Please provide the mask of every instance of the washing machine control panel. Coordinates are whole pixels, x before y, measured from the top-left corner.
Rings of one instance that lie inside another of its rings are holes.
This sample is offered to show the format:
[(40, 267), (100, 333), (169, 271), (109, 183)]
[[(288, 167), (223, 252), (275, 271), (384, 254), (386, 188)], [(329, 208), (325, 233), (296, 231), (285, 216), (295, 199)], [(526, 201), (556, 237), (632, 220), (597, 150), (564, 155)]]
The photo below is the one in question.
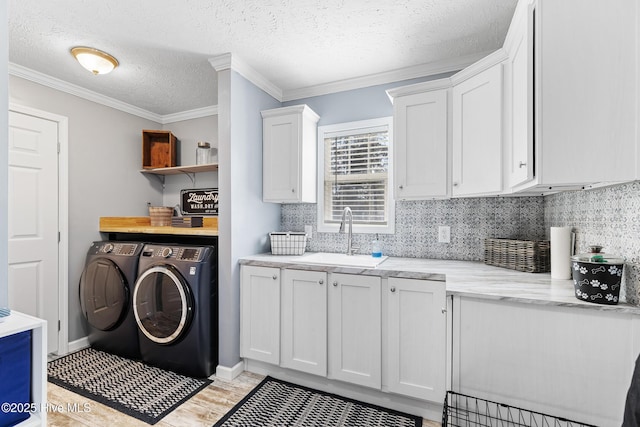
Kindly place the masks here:
[(192, 261), (197, 262), (201, 260), (203, 247), (177, 247), (163, 246), (147, 245), (144, 249), (142, 255), (148, 257), (156, 258), (173, 259), (181, 261)]
[(119, 243), (105, 242), (100, 245), (98, 249), (99, 253), (107, 254), (112, 253), (116, 255), (127, 256), (135, 256), (139, 245), (134, 243)]

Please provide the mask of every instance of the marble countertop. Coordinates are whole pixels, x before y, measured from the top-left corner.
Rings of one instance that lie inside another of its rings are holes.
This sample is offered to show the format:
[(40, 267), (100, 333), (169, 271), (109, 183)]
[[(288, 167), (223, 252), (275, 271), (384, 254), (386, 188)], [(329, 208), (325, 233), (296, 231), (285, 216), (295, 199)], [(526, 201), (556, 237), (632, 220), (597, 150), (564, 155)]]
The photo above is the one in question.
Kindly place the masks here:
[(263, 254), (244, 257), (239, 260), (240, 265), (250, 265), (283, 268), (290, 268), (338, 273), (408, 278), (441, 281), (446, 282), (447, 295), (454, 295), (526, 303), (572, 307), (604, 311), (612, 311), (620, 313), (640, 314), (640, 307), (621, 302), (616, 305), (608, 305), (596, 304), (578, 300), (574, 295), (573, 281), (552, 279), (549, 273), (526, 273), (488, 265), (481, 262), (448, 260), (389, 257), (375, 268), (310, 264), (304, 261), (312, 253), (306, 253), (300, 256), (286, 256)]

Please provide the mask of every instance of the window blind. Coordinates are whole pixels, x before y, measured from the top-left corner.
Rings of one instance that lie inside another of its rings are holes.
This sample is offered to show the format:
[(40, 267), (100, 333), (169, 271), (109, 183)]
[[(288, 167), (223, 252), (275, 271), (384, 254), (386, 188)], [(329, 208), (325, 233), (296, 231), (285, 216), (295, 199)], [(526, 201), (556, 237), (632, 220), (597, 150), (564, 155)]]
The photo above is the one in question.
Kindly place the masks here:
[(352, 209), (354, 223), (364, 224), (387, 225), (388, 173), (389, 135), (386, 126), (382, 128), (358, 133), (330, 135), (324, 138), (325, 153), (324, 176), (324, 192), (325, 222), (340, 222), (343, 209), (348, 206)]

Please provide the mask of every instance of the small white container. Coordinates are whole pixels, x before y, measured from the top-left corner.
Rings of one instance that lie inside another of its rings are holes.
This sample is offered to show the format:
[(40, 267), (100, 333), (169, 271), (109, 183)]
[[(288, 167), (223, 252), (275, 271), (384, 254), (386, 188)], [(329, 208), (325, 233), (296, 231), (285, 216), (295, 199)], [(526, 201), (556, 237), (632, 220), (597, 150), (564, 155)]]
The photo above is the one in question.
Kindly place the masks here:
[(196, 154), (196, 165), (202, 165), (211, 163), (210, 156), (211, 148), (209, 143), (201, 141), (197, 143)]

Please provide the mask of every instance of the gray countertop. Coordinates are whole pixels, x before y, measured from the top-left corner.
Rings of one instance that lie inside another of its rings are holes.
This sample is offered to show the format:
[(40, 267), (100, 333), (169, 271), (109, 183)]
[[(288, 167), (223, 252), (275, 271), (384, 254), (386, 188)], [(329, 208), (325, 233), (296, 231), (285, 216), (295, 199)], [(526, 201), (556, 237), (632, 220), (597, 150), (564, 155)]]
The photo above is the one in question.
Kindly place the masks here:
[(487, 265), (481, 262), (389, 257), (376, 268), (369, 268), (311, 264), (304, 261), (311, 253), (298, 256), (286, 256), (263, 254), (244, 257), (239, 260), (240, 265), (250, 265), (283, 268), (289, 268), (337, 273), (368, 275), (387, 277), (411, 278), (446, 282), (447, 294), (526, 303), (572, 307), (621, 313), (640, 314), (640, 308), (623, 302), (616, 305), (601, 305), (578, 300), (574, 295), (573, 281), (552, 279), (549, 273), (526, 273)]

